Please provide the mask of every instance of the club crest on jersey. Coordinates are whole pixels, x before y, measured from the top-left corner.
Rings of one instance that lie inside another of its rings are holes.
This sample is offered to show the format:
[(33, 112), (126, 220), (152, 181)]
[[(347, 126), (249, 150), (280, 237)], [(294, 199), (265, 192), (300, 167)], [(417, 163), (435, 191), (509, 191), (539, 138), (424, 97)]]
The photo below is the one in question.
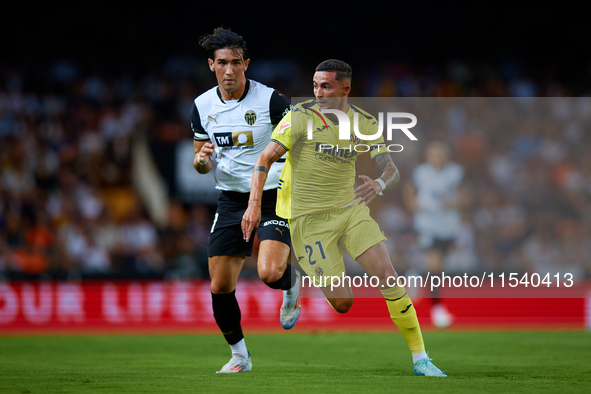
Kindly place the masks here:
[(350, 137), (350, 142), (354, 145), (358, 145), (360, 141), (360, 138), (353, 134), (351, 134)]
[(256, 121), (256, 114), (253, 110), (249, 110), (245, 113), (244, 117), (246, 121), (249, 125), (253, 125)]

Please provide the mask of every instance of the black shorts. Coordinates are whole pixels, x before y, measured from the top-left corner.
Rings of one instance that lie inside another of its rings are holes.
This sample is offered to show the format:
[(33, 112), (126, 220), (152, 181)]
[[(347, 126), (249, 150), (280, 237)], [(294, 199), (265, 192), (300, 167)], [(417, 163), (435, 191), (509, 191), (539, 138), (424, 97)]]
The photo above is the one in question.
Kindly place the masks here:
[(454, 243), (454, 239), (443, 239), (437, 238), (431, 235), (423, 234), (418, 234), (418, 241), (420, 248), (424, 251), (431, 251), (436, 250), (441, 251), (442, 255), (446, 255), (449, 250)]
[[(222, 191), (218, 199), (218, 206), (210, 233), (208, 251), (208, 256), (245, 255), (249, 257), (252, 253), (254, 235), (249, 242), (244, 241), (241, 225), (243, 216), (248, 206), (249, 194), (229, 191)], [(259, 242), (266, 240), (276, 240), (291, 246), (290, 234), (288, 220), (276, 216), (276, 210), (277, 189), (264, 190), (261, 206), (261, 221), (259, 226), (255, 229)]]

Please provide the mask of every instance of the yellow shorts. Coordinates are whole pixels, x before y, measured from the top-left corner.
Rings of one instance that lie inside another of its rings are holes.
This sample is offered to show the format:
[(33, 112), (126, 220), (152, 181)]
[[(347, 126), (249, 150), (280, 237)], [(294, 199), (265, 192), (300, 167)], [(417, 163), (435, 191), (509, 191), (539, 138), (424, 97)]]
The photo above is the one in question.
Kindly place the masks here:
[(371, 217), (369, 208), (363, 204), (354, 204), (349, 206), (324, 213), (299, 216), (290, 221), (290, 225), (293, 250), (300, 266), (310, 277), (336, 276), (341, 277), (345, 270), (342, 249), (354, 260), (371, 247), (386, 239), (375, 220)]

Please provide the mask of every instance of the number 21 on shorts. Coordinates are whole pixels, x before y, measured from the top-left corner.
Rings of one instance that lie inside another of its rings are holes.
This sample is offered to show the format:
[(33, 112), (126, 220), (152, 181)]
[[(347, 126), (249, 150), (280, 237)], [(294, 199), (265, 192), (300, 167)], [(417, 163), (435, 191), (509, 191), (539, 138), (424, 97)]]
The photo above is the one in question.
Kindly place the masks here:
[[(312, 257), (314, 250), (313, 246), (309, 245), (305, 245), (305, 249), (308, 255), (308, 257), (310, 265), (315, 265), (317, 260), (313, 260)], [(318, 241), (314, 244), (317, 245), (321, 256), (323, 260), (326, 259), (323, 247), (321, 241)]]

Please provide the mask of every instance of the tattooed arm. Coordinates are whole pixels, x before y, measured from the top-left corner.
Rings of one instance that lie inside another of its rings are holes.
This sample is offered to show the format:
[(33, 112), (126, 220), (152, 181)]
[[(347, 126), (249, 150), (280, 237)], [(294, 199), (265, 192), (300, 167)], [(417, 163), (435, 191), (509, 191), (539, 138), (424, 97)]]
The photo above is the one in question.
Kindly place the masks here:
[(359, 178), (363, 179), (365, 182), (354, 190), (355, 196), (360, 198), (359, 203), (369, 204), (377, 195), (381, 195), (382, 191), (391, 188), (399, 182), (400, 178), (399, 172), (388, 153), (383, 153), (375, 156), (373, 159), (383, 172), (381, 176), (375, 180), (372, 179), (364, 175), (359, 175)]
[(284, 155), (287, 150), (281, 145), (275, 141), (271, 141), (259, 157), (255, 165), (251, 183), (251, 187), (248, 207), (242, 219), (242, 229), (244, 238), (248, 243), (253, 230), (259, 225), (261, 216), (261, 200), (265, 183), (267, 179), (267, 175), (271, 165)]
[(389, 153), (383, 153), (375, 156), (374, 160), (378, 165), (383, 172), (379, 179), (383, 181), (386, 186), (383, 190), (389, 189), (396, 185), (400, 181), (400, 176), (399, 172), (392, 159)]

